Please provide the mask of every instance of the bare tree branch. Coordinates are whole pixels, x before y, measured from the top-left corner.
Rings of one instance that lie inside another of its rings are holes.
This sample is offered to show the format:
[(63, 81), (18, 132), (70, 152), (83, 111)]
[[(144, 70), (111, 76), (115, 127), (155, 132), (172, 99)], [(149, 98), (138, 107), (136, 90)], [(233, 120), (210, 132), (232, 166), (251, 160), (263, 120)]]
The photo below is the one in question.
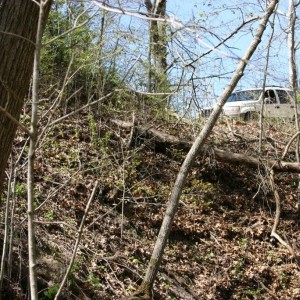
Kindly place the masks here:
[(83, 22), (77, 25), (77, 23), (80, 17), (84, 14), (90, 9), (92, 5), (89, 6), (89, 7), (80, 14), (77, 17), (74, 23), (74, 27), (73, 27), (66, 31), (55, 37), (43, 44), (43, 45), (47, 45), (53, 42), (58, 39), (59, 39), (76, 30), (82, 27), (88, 23), (98, 12), (99, 11), (94, 12), (94, 14), (93, 14)]
[(28, 42), (34, 46), (35, 46), (35, 43), (32, 41), (20, 35), (19, 35), (9, 32), (0, 31), (0, 34), (3, 34), (11, 36), (22, 39)]
[[(260, 42), (270, 17), (274, 11), (277, 4), (278, 4), (278, 0), (273, 0), (267, 8), (263, 16), (251, 43), (240, 61), (232, 78), (220, 97), (216, 106), (200, 133), (193, 144), (182, 165), (179, 171), (170, 196), (168, 200), (166, 211), (154, 248), (153, 252), (142, 283), (136, 292), (139, 298), (151, 299), (152, 290), (155, 278), (159, 269), (163, 254), (168, 238), (172, 223), (176, 213), (181, 195), (187, 176), (199, 152), (208, 138), (222, 110), (222, 108), (225, 103), (242, 76), (248, 62), (254, 53), (257, 47)], [(133, 294), (133, 299), (136, 297)]]
[(19, 127), (21, 127), (19, 128), (30, 136), (31, 134), (30, 130), (26, 127), (23, 125), (9, 113), (1, 106), (0, 107), (0, 112), (1, 112)]

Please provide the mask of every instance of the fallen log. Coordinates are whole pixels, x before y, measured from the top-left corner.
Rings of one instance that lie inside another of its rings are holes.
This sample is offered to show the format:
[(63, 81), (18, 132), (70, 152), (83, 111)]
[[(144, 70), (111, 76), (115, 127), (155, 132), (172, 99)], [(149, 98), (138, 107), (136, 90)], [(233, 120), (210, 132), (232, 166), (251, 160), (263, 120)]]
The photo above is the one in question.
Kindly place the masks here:
[(300, 163), (290, 162), (281, 161), (279, 160), (261, 159), (243, 154), (240, 154), (222, 150), (217, 148), (213, 148), (214, 154), (215, 154), (215, 158), (219, 161), (230, 163), (234, 163), (247, 165), (251, 167), (257, 167), (260, 165), (267, 165), (267, 166), (275, 171), (279, 172), (283, 172), (300, 173)]
[[(281, 172), (300, 173), (300, 164), (295, 162), (288, 162), (279, 160), (260, 158), (243, 154), (237, 153), (232, 152), (220, 149), (210, 145), (203, 148), (202, 151), (204, 153), (214, 153), (215, 160), (222, 162), (246, 165), (250, 167), (254, 167), (256, 168), (263, 165), (277, 172)], [(188, 151), (192, 145), (191, 141), (182, 140), (174, 136), (156, 129), (151, 126), (147, 126), (135, 125), (136, 135), (141, 138), (151, 138), (153, 143), (157, 143), (160, 147), (164, 146), (165, 148), (174, 147), (178, 149)], [(120, 120), (112, 119), (111, 122), (123, 128), (130, 128), (134, 126), (133, 123)]]

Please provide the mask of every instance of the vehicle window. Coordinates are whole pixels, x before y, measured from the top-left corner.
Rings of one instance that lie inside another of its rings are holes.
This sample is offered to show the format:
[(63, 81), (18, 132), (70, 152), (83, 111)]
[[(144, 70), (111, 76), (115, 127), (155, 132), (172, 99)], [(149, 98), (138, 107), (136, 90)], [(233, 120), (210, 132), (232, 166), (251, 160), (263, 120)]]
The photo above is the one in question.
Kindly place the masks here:
[(261, 90), (248, 90), (246, 91), (240, 91), (230, 94), (232, 95), (228, 98), (227, 102), (244, 101), (258, 100), (260, 96), (261, 92)]
[(274, 90), (266, 90), (264, 94), (264, 98), (266, 99), (265, 102), (267, 104), (271, 104), (276, 103), (276, 98)]
[(276, 90), (279, 98), (280, 102), (281, 103), (285, 104), (286, 103), (290, 104), (291, 102), (291, 95), (289, 95), (289, 93), (287, 91), (283, 90)]
[(237, 101), (236, 98), (236, 94), (234, 93), (230, 95), (227, 101), (228, 102), (233, 102)]

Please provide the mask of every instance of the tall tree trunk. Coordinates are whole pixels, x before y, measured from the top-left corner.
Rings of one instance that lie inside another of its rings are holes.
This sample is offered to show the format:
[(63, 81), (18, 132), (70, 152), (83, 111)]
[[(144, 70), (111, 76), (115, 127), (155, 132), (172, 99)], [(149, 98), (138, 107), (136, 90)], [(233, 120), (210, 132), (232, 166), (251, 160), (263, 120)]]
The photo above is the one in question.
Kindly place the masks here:
[[(39, 6), (31, 0), (0, 0), (0, 62), (0, 106), (9, 114), (0, 113), (0, 194), (1, 192), (4, 173), (17, 127), (17, 123), (7, 116), (11, 116), (18, 121), (24, 103), (24, 99), (28, 92), (33, 66), (33, 59), (35, 48), (35, 42), (39, 12)], [(45, 10), (45, 21), (49, 12), (51, 4), (49, 1)]]
[[(269, 63), (270, 57), (270, 53), (271, 47), (273, 40), (275, 28), (274, 24), (276, 15), (274, 13), (273, 18), (273, 19), (274, 20), (270, 21), (271, 28), (272, 28), (270, 37), (268, 43), (267, 48), (266, 61), (264, 69), (263, 85), (262, 88), (263, 94), (265, 93), (265, 89), (267, 80)], [(259, 152), (261, 155), (263, 146), (264, 126), (264, 117), (265, 97), (263, 97), (260, 109), (259, 122), (260, 127), (259, 136), (259, 146), (258, 144)]]
[(269, 19), (275, 8), (279, 0), (273, 0), (268, 7), (263, 17), (255, 35), (244, 56), (240, 61), (232, 78), (227, 87), (220, 97), (217, 104), (210, 117), (192, 146), (181, 167), (168, 202), (166, 212), (154, 248), (145, 276), (141, 285), (135, 294), (129, 299), (134, 300), (149, 300), (153, 298), (151, 294), (155, 278), (157, 274), (167, 242), (171, 227), (178, 205), (179, 201), (185, 181), (195, 159), (211, 132), (221, 112), (223, 106), (242, 76), (248, 61), (249, 61), (261, 40)]
[[(293, 96), (295, 100), (295, 126), (296, 132), (299, 132), (300, 128), (298, 117), (298, 113), (297, 90), (298, 86), (297, 81), (297, 72), (296, 57), (295, 38), (295, 34), (296, 12), (296, 6), (293, 0), (289, 0), (288, 26), (288, 38), (289, 60), (289, 79), (290, 87), (293, 92)], [(296, 139), (296, 150), (295, 152), (296, 156), (296, 160), (299, 164), (300, 159), (299, 152), (299, 134)], [(298, 187), (298, 196), (297, 194), (298, 202), (298, 214), (300, 214), (300, 181)], [(297, 6), (300, 4), (297, 0)], [(300, 175), (299, 178), (300, 180)]]
[[(149, 35), (151, 56), (154, 61), (154, 66), (153, 70), (149, 70), (154, 74), (153, 91), (156, 92), (168, 92), (167, 67), (167, 38), (166, 23), (160, 22), (153, 20), (149, 20)], [(153, 4), (152, 4), (151, 0), (145, 0), (145, 5), (149, 14), (158, 18), (165, 18), (166, 14), (166, 8), (167, 0), (155, 0)]]
[(33, 74), (32, 83), (32, 107), (31, 116), (30, 139), (30, 144), (28, 154), (28, 162), (27, 185), (28, 197), (27, 195), (28, 227), (28, 251), (30, 290), (31, 300), (38, 300), (38, 292), (36, 270), (36, 251), (34, 223), (35, 212), (34, 205), (34, 175), (35, 154), (38, 131), (37, 127), (38, 117), (38, 97), (40, 77), (39, 75), (40, 71), (40, 58), (42, 42), (44, 13), (48, 0), (40, 0), (38, 23), (36, 35), (36, 44), (34, 54)]
[[(294, 0), (289, 0), (289, 12), (288, 16), (289, 21), (288, 26), (288, 38), (289, 60), (289, 79), (290, 87), (293, 91), (293, 95), (295, 100), (296, 100), (295, 111), (295, 122), (297, 133), (299, 130), (299, 122), (297, 116), (298, 115), (297, 110), (297, 100), (296, 98), (297, 94), (296, 94), (298, 86), (297, 81), (297, 69), (296, 60), (295, 37), (295, 33), (296, 11), (296, 7), (294, 3)], [(297, 162), (299, 162), (299, 138), (297, 138), (297, 149), (296, 154)]]

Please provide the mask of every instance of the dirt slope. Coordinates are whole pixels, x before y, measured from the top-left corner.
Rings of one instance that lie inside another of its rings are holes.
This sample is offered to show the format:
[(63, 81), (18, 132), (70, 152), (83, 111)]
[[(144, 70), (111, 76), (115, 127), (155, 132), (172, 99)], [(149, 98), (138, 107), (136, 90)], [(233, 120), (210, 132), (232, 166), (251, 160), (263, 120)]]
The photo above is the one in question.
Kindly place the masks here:
[[(151, 136), (145, 137), (134, 136), (131, 147), (127, 148), (131, 133), (131, 128), (125, 129), (111, 122), (109, 117), (95, 117), (86, 112), (69, 119), (49, 130), (41, 141), (37, 152), (36, 179), (37, 221), (38, 270), (41, 299), (52, 299), (67, 267), (77, 235), (78, 229), (89, 197), (96, 180), (100, 183), (86, 222), (76, 261), (69, 277), (62, 299), (118, 299), (132, 293), (140, 282), (150, 257), (152, 248), (162, 220), (166, 202), (185, 152), (169, 145), (157, 147)], [(270, 236), (275, 214), (275, 203), (263, 168), (257, 169), (217, 162), (212, 152), (200, 154), (187, 182), (156, 283), (154, 299), (178, 300), (183, 299), (300, 299), (300, 274), (297, 259), (292, 259), (289, 251)], [(15, 233), (14, 242), (15, 267), (12, 280), (7, 287), (7, 299), (25, 299), (27, 288), (26, 248), (27, 226), (23, 220), (26, 213), (26, 170), (24, 166), (18, 171), (16, 181)], [(234, 152), (258, 155), (258, 127), (254, 122), (220, 121), (208, 143)], [(279, 233), (288, 240), (299, 255), (299, 216), (297, 212), (297, 196), (298, 174), (277, 174), (275, 179), (282, 202), (282, 213)], [(263, 157), (279, 158), (293, 133), (292, 124), (278, 121), (266, 124)], [(202, 124), (187, 124), (164, 116), (160, 121), (137, 119), (139, 123), (176, 136), (191, 141), (200, 129)], [(14, 158), (18, 155), (26, 140), (20, 133), (15, 143)], [(293, 146), (285, 159), (293, 161)], [(119, 120), (130, 121), (130, 116), (118, 115)], [(19, 165), (26, 164), (26, 155), (23, 156)]]

